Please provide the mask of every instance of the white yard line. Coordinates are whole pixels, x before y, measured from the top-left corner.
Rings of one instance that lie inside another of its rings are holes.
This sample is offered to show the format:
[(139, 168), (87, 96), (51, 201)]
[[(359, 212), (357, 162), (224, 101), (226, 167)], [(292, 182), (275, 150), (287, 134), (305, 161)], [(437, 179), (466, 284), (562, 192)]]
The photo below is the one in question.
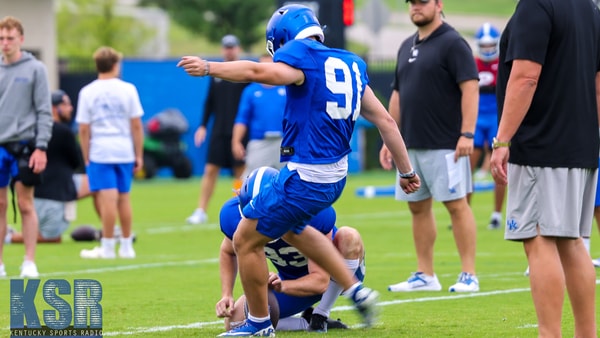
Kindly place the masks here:
[[(523, 292), (529, 292), (530, 288), (515, 288), (517, 289), (500, 290), (485, 292), (456, 294), (447, 296), (427, 297), (400, 300), (386, 301), (378, 303), (379, 306), (386, 306), (409, 303), (413, 303), (435, 301), (450, 300), (473, 297), (484, 297), (505, 294)], [(179, 329), (195, 329), (210, 326), (223, 325), (223, 321), (213, 321), (209, 322), (200, 322), (178, 325), (160, 326), (141, 328), (133, 328), (128, 331), (110, 332), (104, 331), (103, 336), (111, 336), (132, 335), (156, 332), (164, 332)], [(332, 311), (347, 311), (354, 310), (354, 306), (339, 306), (332, 309)]]
[[(196, 260), (178, 261), (151, 263), (100, 268), (71, 271), (57, 272), (41, 274), (41, 277), (61, 276), (66, 275), (70, 276), (78, 274), (103, 273), (152, 268), (158, 268), (168, 266), (181, 266), (219, 263), (217, 258), (210, 258), (212, 259)], [(452, 295), (395, 300), (379, 302), (378, 306), (388, 306), (401, 304), (450, 300), (479, 297), (486, 297), (512, 293), (529, 292), (531, 288), (514, 288), (516, 289), (498, 290), (485, 292), (452, 294)], [(217, 321), (199, 322), (185, 324), (132, 328), (127, 331), (104, 331), (103, 336), (115, 336), (145, 334), (156, 332), (166, 332), (179, 329), (196, 329), (208, 326), (222, 325), (222, 320)], [(347, 311), (354, 310), (354, 306), (339, 306), (332, 309), (332, 311)], [(537, 324), (529, 324), (518, 328), (526, 328), (535, 327)], [(596, 280), (596, 284), (600, 284), (600, 280)]]
[(57, 272), (47, 273), (41, 273), (39, 277), (65, 276), (63, 275), (70, 276), (81, 274), (101, 273), (112, 272), (116, 272), (132, 270), (151, 268), (157, 268), (169, 266), (179, 266), (198, 265), (210, 263), (211, 264), (218, 263), (218, 258), (210, 258), (210, 259), (164, 262), (150, 263), (119, 266), (89, 269), (70, 271)]

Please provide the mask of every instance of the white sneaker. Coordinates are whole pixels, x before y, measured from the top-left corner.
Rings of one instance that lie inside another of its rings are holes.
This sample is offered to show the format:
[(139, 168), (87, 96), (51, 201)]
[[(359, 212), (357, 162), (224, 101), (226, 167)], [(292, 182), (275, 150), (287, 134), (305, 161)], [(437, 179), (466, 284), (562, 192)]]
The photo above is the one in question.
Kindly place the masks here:
[(449, 289), (450, 292), (479, 292), (479, 284), (478, 280), (476, 276), (465, 272), (460, 272), (459, 276), (456, 284), (452, 285)]
[(118, 251), (118, 256), (121, 258), (132, 259), (136, 257), (136, 254), (133, 248), (132, 247), (126, 248), (125, 248), (122, 246), (121, 245)]
[(600, 258), (596, 258), (598, 259), (593, 259), (592, 262), (595, 268), (596, 266), (596, 268), (600, 267)]
[(102, 247), (98, 246), (99, 247), (95, 247), (92, 249), (85, 249), (81, 250), (80, 255), (81, 258), (88, 259), (112, 259), (116, 258), (116, 256), (114, 252), (110, 252), (103, 249)]
[(406, 281), (388, 286), (388, 290), (394, 292), (400, 292), (423, 291), (440, 291), (442, 287), (436, 275), (432, 276), (428, 276), (422, 272), (414, 272)]
[(199, 224), (206, 223), (208, 219), (208, 218), (204, 210), (200, 209), (196, 209), (192, 215), (186, 219), (186, 222), (190, 224)]
[(5, 266), (6, 265), (2, 264), (0, 266), (0, 277), (6, 277), (7, 275), (5, 270)]
[(21, 269), (20, 278), (37, 278), (40, 276), (39, 275), (36, 264), (32, 261), (25, 260), (21, 265)]

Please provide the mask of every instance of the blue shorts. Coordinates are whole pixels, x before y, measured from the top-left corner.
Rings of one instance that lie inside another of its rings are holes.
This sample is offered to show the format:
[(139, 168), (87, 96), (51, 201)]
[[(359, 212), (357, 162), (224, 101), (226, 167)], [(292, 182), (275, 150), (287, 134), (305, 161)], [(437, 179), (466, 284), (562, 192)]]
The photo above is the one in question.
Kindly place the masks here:
[(243, 209), (244, 217), (252, 219), (261, 219), (256, 228), (258, 232), (270, 238), (277, 239), (290, 230), (297, 234), (301, 233), (307, 223), (320, 211), (332, 205), (340, 196), (345, 185), (346, 178), (334, 183), (325, 184), (302, 181), (296, 171), (290, 171), (286, 165), (273, 180), (273, 182), (260, 191)]
[(317, 295), (301, 297), (288, 295), (283, 293), (274, 292), (275, 295), (278, 302), (280, 314), (279, 315), (280, 318), (286, 318), (294, 315), (305, 310), (321, 300), (322, 295)]
[(0, 147), (0, 188), (7, 187), (9, 183), (11, 178), (17, 176), (18, 172), (18, 165), (17, 161), (4, 147)]
[(126, 193), (130, 192), (133, 175), (134, 163), (99, 163), (92, 162), (85, 168), (88, 175), (90, 191), (95, 192), (100, 190), (117, 189), (119, 193)]
[(491, 150), (492, 141), (497, 133), (498, 124), (497, 119), (497, 115), (487, 115), (479, 116), (476, 125), (474, 136), (474, 148), (482, 148), (486, 147)]

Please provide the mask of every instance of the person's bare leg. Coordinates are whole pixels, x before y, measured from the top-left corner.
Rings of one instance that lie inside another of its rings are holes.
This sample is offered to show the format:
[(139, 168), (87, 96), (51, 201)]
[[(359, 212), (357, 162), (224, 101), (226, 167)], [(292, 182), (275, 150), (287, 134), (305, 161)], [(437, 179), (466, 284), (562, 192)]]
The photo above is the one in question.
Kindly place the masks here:
[(233, 237), (234, 249), (236, 253), (240, 278), (247, 301), (250, 314), (255, 317), (265, 317), (269, 316), (268, 307), (268, 268), (266, 258), (264, 251), (264, 246), (272, 239), (262, 235), (256, 231), (257, 219), (252, 219), (242, 218)]
[(432, 208), (432, 197), (424, 200), (416, 202), (407, 202), (412, 215), (412, 223), (413, 237), (417, 258), (417, 271), (422, 272), (430, 276), (434, 276), (433, 257), (434, 245), (437, 235), (437, 230), (435, 222), (435, 219)]
[(573, 240), (569, 239), (557, 239), (558, 250), (564, 272), (567, 289), (575, 321), (575, 337), (597, 337), (595, 302), (596, 284), (596, 273), (592, 264), (590, 264), (590, 258), (582, 240), (580, 239)]
[(244, 321), (245, 318), (244, 313), (244, 305), (246, 301), (245, 295), (242, 295), (235, 301), (233, 310), (231, 312), (231, 317), (225, 317), (224, 322), (225, 330), (228, 331), (232, 329), (232, 325), (238, 324)]
[(5, 188), (0, 188), (0, 265), (4, 264), (3, 263), (3, 254), (4, 240), (6, 236), (7, 230), (7, 218), (8, 196), (8, 191), (7, 187), (3, 187)]
[(18, 206), (22, 221), (22, 226), (23, 240), (25, 247), (25, 260), (33, 262), (35, 261), (35, 253), (38, 235), (38, 221), (36, 212), (34, 206), (34, 188), (25, 186), (21, 182), (17, 181), (15, 184), (15, 190)]
[(114, 238), (114, 228), (117, 218), (118, 208), (117, 210), (118, 198), (118, 193), (117, 189), (108, 189), (104, 190), (101, 190), (96, 193), (96, 196), (100, 212), (102, 227), (102, 238)]
[(122, 193), (118, 195), (118, 215), (120, 223), (122, 233), (122, 237), (127, 238), (131, 237), (132, 231), (132, 208), (130, 198), (130, 193)]
[(337, 231), (334, 240), (333, 238), (333, 243), (344, 259), (362, 259), (364, 254), (364, 245), (361, 237), (359, 233), (356, 229), (345, 226), (341, 226)]
[(538, 320), (538, 333), (539, 337), (561, 337), (561, 324), (564, 296), (565, 282), (564, 273), (557, 247), (556, 240), (553, 238), (538, 236), (534, 238), (525, 240), (523, 243), (528, 260), (529, 266), (529, 276), (532, 296)]
[(497, 212), (502, 213), (502, 210), (504, 202), (506, 190), (506, 186), (502, 186), (497, 184), (495, 184), (494, 189), (494, 211)]
[(93, 200), (94, 209), (98, 217), (100, 218), (100, 211), (97, 200), (95, 192), (91, 192), (89, 185), (89, 180), (87, 174), (81, 174), (80, 183), (80, 185), (77, 194), (78, 192), (77, 200), (82, 199), (90, 196), (94, 199)]
[(89, 196), (93, 194), (90, 190), (89, 184), (89, 180), (87, 174), (80, 174), (79, 177), (79, 185), (77, 193), (77, 199), (81, 199)]
[[(38, 232), (38, 236), (37, 243), (61, 243), (62, 239), (60, 236), (55, 238), (47, 238), (49, 239), (42, 237)], [(13, 232), (11, 236), (11, 240), (10, 242), (14, 244), (21, 244), (25, 241), (21, 232)]]
[(213, 194), (217, 179), (220, 171), (220, 167), (214, 164), (206, 163), (204, 173), (201, 182), (201, 188), (198, 205), (198, 208), (203, 210), (206, 212), (211, 198)]
[(476, 237), (476, 224), (474, 216), (466, 198), (462, 198), (452, 201), (446, 201), (444, 204), (449, 212), (451, 219), (454, 238), (458, 251), (461, 260), (462, 272), (466, 272), (475, 275)]
[[(479, 162), (483, 153), (483, 152), (481, 148), (474, 148), (469, 158), (470, 164), (470, 166), (475, 174), (476, 170), (476, 169)], [(467, 194), (467, 202), (471, 204), (472, 193), (468, 193), (470, 194)]]
[(291, 232), (286, 233), (282, 238), (320, 266), (328, 272), (334, 280), (346, 290), (350, 289), (357, 281), (353, 275), (349, 271), (346, 266), (342, 256), (330, 239), (312, 227), (308, 226), (299, 234), (295, 234)]

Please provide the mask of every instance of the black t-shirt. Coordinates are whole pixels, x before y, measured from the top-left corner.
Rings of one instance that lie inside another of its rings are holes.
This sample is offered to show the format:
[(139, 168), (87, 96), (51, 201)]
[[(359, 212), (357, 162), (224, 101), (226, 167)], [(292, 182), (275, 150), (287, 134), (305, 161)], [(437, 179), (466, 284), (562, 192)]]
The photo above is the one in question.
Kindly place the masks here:
[(400, 125), (402, 134), (408, 148), (427, 149), (454, 149), (460, 136), (462, 123), (461, 92), (459, 84), (465, 81), (478, 79), (478, 72), (471, 49), (468, 44), (455, 29), (445, 22), (428, 37), (422, 41), (417, 41), (417, 34), (410, 37), (403, 42), (398, 52), (395, 79), (393, 83), (393, 89), (399, 91), (400, 111)]
[(216, 78), (211, 78), (208, 96), (206, 101), (202, 125), (206, 126), (210, 118), (214, 113), (214, 124), (212, 128), (212, 134), (211, 138), (219, 137), (223, 137), (231, 139), (234, 123), (243, 89), (249, 84), (232, 82)]
[(73, 181), (73, 176), (75, 169), (81, 165), (81, 158), (80, 151), (73, 133), (65, 123), (54, 122), (52, 130), (52, 136), (47, 147), (47, 165), (43, 175), (43, 182), (34, 188), (34, 197), (60, 201), (72, 201), (77, 199), (77, 193), (75, 185)]
[(531, 106), (512, 140), (509, 162), (516, 164), (529, 166), (579, 168), (596, 168), (598, 164), (599, 145), (595, 79), (596, 74), (600, 67), (600, 13), (597, 7), (590, 1), (540, 0), (518, 1), (515, 12), (507, 24), (500, 41), (500, 58), (497, 88), (498, 111), (502, 114), (507, 84), (514, 60), (529, 60), (543, 65)]

